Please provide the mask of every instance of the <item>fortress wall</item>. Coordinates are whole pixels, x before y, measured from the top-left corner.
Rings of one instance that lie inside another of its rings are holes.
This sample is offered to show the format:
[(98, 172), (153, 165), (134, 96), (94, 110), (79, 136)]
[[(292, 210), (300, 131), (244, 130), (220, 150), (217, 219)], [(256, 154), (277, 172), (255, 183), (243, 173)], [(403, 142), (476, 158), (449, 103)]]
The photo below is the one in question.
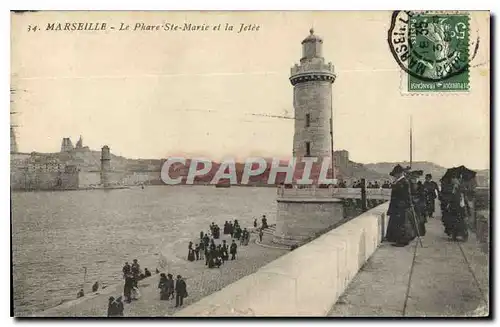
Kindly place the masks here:
[(74, 189), (78, 188), (79, 182), (78, 183), (79, 177), (77, 172), (66, 172), (44, 171), (28, 171), (20, 169), (11, 169), (10, 180), (11, 189), (16, 190), (57, 190)]
[[(108, 176), (110, 184), (115, 185), (138, 185), (144, 183), (146, 184), (152, 181), (160, 181), (160, 172), (125, 172), (117, 171), (119, 172), (109, 171)], [(100, 177), (100, 171), (79, 171), (79, 188), (85, 188), (100, 185), (101, 182)]]
[(263, 267), (253, 274), (249, 275), (178, 312), (175, 316), (321, 316), (325, 316), (343, 293), (357, 272), (376, 250), (380, 243), (388, 221), (386, 214), (388, 202), (368, 211), (337, 228), (285, 255)]
[(147, 184), (151, 182), (152, 181), (159, 181), (160, 179), (160, 172), (156, 171), (149, 171), (145, 172), (134, 172), (130, 173), (123, 178), (122, 181), (125, 185), (130, 185)]
[(100, 173), (99, 171), (93, 172), (84, 171), (80, 171), (79, 174), (79, 187), (82, 188), (99, 185), (100, 183)]

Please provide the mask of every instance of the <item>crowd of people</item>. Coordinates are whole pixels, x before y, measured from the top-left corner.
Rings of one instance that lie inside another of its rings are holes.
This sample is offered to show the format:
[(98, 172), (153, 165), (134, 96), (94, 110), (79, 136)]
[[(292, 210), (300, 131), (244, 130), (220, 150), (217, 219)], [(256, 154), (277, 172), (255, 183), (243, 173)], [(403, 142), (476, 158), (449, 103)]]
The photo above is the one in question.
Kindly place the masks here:
[[(238, 252), (237, 240), (240, 246), (248, 246), (250, 239), (250, 231), (246, 228), (241, 228), (240, 223), (236, 219), (233, 221), (225, 221), (222, 234), (231, 236), (231, 242), (230, 244), (225, 240), (218, 244), (214, 241), (220, 238), (220, 228), (213, 222), (209, 225), (209, 230), (206, 234), (201, 230), (199, 237), (199, 242), (195, 244), (191, 241), (189, 242), (187, 260), (192, 262), (194, 261), (205, 260), (205, 265), (209, 268), (220, 268), (226, 261), (235, 260)], [(264, 214), (262, 217), (262, 224), (259, 230), (259, 238), (262, 243), (263, 229), (268, 228), (267, 218)], [(257, 228), (257, 219), (255, 219), (253, 224), (254, 228)]]
[[(366, 185), (365, 188), (375, 189), (379, 189), (381, 188), (386, 189), (391, 188), (391, 182), (387, 180), (386, 179), (383, 183), (379, 183), (379, 181), (370, 181), (364, 185)], [(362, 181), (360, 180), (356, 180), (355, 182), (354, 180), (350, 187), (355, 188), (362, 188)], [(346, 188), (348, 187), (346, 182), (342, 180), (337, 184), (337, 187), (342, 188)]]
[(424, 183), (418, 180), (423, 175), (423, 171), (412, 171), (397, 164), (390, 174), (395, 180), (392, 186), (391, 196), (388, 213), (390, 217), (385, 240), (392, 242), (394, 246), (405, 246), (416, 237), (425, 236), (426, 232), (425, 224), (434, 216), (436, 197), (441, 201), (442, 221), (445, 228), (445, 233), (455, 241), (460, 237), (462, 241), (468, 241), (468, 231), (467, 218), (470, 214), (469, 197), (473, 192), (474, 184), (465, 174), (469, 170), (449, 169), (441, 181), (441, 191), (437, 183), (433, 181), (431, 174), (426, 174)]
[[(124, 300), (122, 302), (122, 295), (116, 298), (112, 296), (108, 298), (108, 317), (117, 317), (124, 316), (124, 302), (129, 303), (140, 298), (140, 294), (138, 286), (139, 281), (152, 276), (151, 271), (147, 268), (142, 271), (137, 259), (134, 259), (131, 266), (127, 261), (122, 269), (124, 281), (125, 279), (123, 293)], [(176, 280), (173, 279), (173, 275), (169, 273), (168, 274), (162, 273), (156, 268), (155, 274), (160, 274), (160, 280), (158, 286), (160, 290), (160, 300), (167, 300), (176, 299), (176, 303), (175, 307), (179, 307), (183, 305), (183, 299), (188, 296), (186, 283), (182, 276), (178, 274)]]
[[(124, 280), (123, 297), (123, 301), (121, 296), (116, 297), (110, 296), (108, 300), (108, 308), (107, 313), (108, 317), (120, 317), (124, 316), (124, 302), (129, 303), (140, 298), (140, 294), (138, 286), (138, 282), (141, 280), (152, 276), (151, 271), (146, 267), (143, 272), (137, 259), (134, 259), (131, 265), (126, 261), (122, 269), (122, 276)], [(159, 273), (158, 269), (156, 269), (156, 273)], [(98, 286), (94, 284), (94, 287)]]
[(131, 266), (127, 261), (122, 269), (123, 274), (123, 278), (125, 279), (123, 296), (124, 294), (124, 302), (131, 303), (131, 301), (139, 299), (140, 295), (138, 287), (138, 282), (143, 279), (151, 276), (152, 275), (148, 268), (145, 268), (143, 273), (137, 259), (134, 259)]
[[(233, 221), (228, 221), (224, 222), (223, 235), (230, 235), (231, 239), (230, 245), (224, 238), (220, 244), (216, 244), (215, 240), (220, 239), (220, 229), (218, 225), (212, 222), (207, 233), (200, 231), (200, 239), (198, 243), (189, 242), (187, 260), (192, 261), (205, 260), (205, 265), (209, 268), (220, 268), (226, 261), (235, 260), (238, 253), (238, 246), (236, 241), (240, 241), (240, 246), (248, 246), (250, 238), (250, 231), (246, 228), (241, 228), (240, 224), (237, 219)], [(138, 260), (134, 259), (131, 265), (126, 261), (122, 271), (124, 281), (123, 296), (114, 297), (110, 296), (108, 300), (108, 308), (107, 313), (108, 317), (124, 317), (124, 303), (129, 303), (140, 298), (139, 286), (138, 283), (143, 279), (152, 276), (151, 271), (147, 268), (142, 271)], [(177, 275), (175, 281), (171, 273), (161, 273), (157, 268), (155, 274), (160, 274), (160, 279), (158, 285), (160, 300), (171, 300), (176, 299), (175, 307), (179, 307), (183, 305), (183, 301), (188, 295), (186, 282), (181, 275)], [(263, 230), (269, 227), (267, 221), (267, 217), (263, 215), (261, 221), (261, 225), (259, 229), (256, 218), (253, 223), (254, 228), (258, 230), (259, 239), (262, 243)], [(99, 286), (97, 281), (92, 288), (93, 292), (96, 292)], [(78, 293), (77, 297), (85, 296), (82, 288)]]

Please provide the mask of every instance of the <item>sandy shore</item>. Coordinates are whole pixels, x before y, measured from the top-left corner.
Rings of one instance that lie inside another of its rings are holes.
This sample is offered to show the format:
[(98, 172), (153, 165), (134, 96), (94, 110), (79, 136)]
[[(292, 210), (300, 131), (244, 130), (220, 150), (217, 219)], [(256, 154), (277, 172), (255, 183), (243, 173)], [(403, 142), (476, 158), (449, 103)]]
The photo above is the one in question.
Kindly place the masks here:
[[(191, 304), (212, 293), (217, 291), (243, 277), (253, 273), (263, 266), (289, 251), (286, 250), (267, 248), (255, 244), (255, 234), (251, 234), (251, 239), (248, 246), (238, 246), (238, 253), (236, 261), (228, 261), (220, 268), (207, 269), (204, 260), (191, 262), (187, 261), (187, 248), (189, 240), (180, 240), (172, 244), (166, 245), (161, 254), (168, 259), (165, 271), (175, 275), (180, 274), (185, 278), (189, 295), (185, 300), (184, 306)], [(33, 315), (40, 317), (102, 317), (107, 315), (107, 304), (109, 296), (117, 297), (123, 292), (123, 283), (114, 287), (110, 287), (88, 298), (72, 301)], [(141, 294), (141, 299), (125, 305), (125, 316), (139, 316), (147, 317), (172, 315), (176, 310), (174, 301), (160, 301), (157, 287), (160, 275), (155, 275), (139, 282), (139, 287)], [(222, 235), (225, 240), (230, 244), (230, 237)], [(193, 236), (193, 241), (197, 240), (197, 236)]]

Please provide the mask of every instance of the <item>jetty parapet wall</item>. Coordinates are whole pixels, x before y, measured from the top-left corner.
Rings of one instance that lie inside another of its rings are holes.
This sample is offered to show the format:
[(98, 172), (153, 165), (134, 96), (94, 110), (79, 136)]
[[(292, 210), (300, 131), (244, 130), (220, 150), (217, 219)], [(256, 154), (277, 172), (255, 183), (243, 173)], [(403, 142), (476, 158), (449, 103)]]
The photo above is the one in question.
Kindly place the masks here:
[(388, 222), (387, 212), (388, 206), (387, 202), (366, 212), (333, 230), (285, 255), (261, 268), (255, 273), (247, 276), (176, 313), (176, 316), (218, 317), (225, 316), (325, 316), (343, 293), (359, 270), (375, 251), (381, 242)]

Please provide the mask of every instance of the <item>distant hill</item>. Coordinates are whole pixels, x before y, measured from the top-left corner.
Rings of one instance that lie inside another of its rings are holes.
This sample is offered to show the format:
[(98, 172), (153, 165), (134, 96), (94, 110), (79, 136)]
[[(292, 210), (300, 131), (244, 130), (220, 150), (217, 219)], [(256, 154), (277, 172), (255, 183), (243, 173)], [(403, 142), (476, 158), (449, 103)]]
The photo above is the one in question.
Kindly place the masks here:
[(337, 173), (346, 181), (355, 179), (356, 180), (363, 178), (367, 180), (383, 180), (388, 179), (388, 175), (371, 169), (365, 165), (360, 163), (352, 162), (354, 161), (349, 161), (347, 167), (338, 167)]
[[(349, 160), (346, 166), (337, 168), (336, 176), (347, 181), (357, 180), (361, 178), (365, 178), (369, 181), (377, 180), (379, 181), (389, 179), (389, 174), (395, 165), (399, 164), (405, 167), (409, 166), (409, 162), (384, 162), (364, 164), (354, 162)], [(37, 153), (32, 160), (42, 162), (51, 158), (57, 159), (63, 163), (77, 166), (83, 171), (100, 171), (100, 152), (88, 149), (76, 150), (69, 152), (47, 153)], [(130, 159), (120, 156), (116, 156), (111, 153), (111, 170), (116, 171), (139, 172), (160, 172), (163, 163), (165, 159)], [(443, 176), (447, 169), (434, 163), (425, 161), (412, 162), (412, 168), (416, 170), (422, 170), (433, 175), (433, 179), (437, 181)], [(249, 185), (265, 185), (269, 176), (272, 159), (266, 158), (267, 166), (264, 172), (258, 176), (251, 177), (249, 181)], [(187, 176), (191, 159), (186, 159), (186, 165), (180, 164), (175, 164), (170, 167), (170, 176), (173, 178)], [(212, 161), (212, 169), (207, 175), (195, 178), (195, 183), (205, 184), (210, 182), (220, 167), (220, 163)], [(489, 186), (490, 176), (490, 169), (476, 170), (478, 186)], [(244, 163), (236, 163), (235, 167), (239, 183), (244, 170)], [(276, 180), (276, 185), (285, 182), (285, 173), (278, 173)], [(296, 167), (296, 176), (302, 176), (302, 168)], [(317, 178), (319, 174), (313, 171), (310, 177), (313, 179)], [(280, 165), (286, 165), (286, 161), (282, 161)], [(256, 164), (252, 169), (257, 168)], [(185, 183), (185, 177), (182, 182)]]
[[(435, 181), (438, 181), (445, 173), (447, 169), (452, 167), (446, 168), (431, 162), (423, 161), (412, 162), (412, 170), (423, 170), (425, 174), (430, 173)], [(365, 167), (373, 171), (383, 174), (388, 175), (395, 165), (399, 164), (404, 167), (410, 166), (408, 161), (404, 161), (402, 162), (385, 162), (364, 164)], [(490, 170), (488, 169), (478, 170), (468, 167), (469, 169), (473, 170), (477, 172), (476, 178), (478, 186), (489, 186), (490, 176)]]
[[(447, 168), (438, 165), (431, 162), (423, 161), (412, 162), (412, 170), (423, 170), (425, 174), (429, 173), (433, 175), (433, 179), (438, 179), (446, 173)], [(402, 162), (385, 162), (364, 164), (365, 167), (369, 169), (384, 175), (387, 176), (391, 172), (395, 165), (399, 164), (404, 167), (410, 166), (410, 162), (404, 161)]]

